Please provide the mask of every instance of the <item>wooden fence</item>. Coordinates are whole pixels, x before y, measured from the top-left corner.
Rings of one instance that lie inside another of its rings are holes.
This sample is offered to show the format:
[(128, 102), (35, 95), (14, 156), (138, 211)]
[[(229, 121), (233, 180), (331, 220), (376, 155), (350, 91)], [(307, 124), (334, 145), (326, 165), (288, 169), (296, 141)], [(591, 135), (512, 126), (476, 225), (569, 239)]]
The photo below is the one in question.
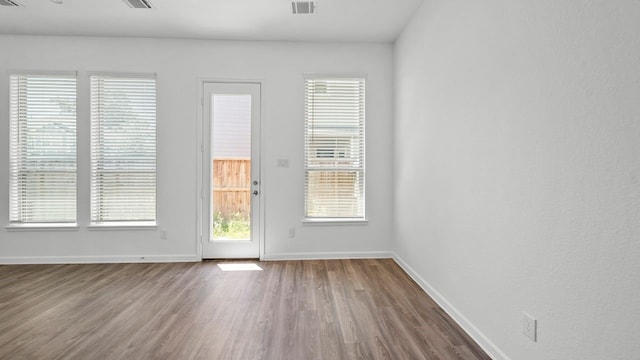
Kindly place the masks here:
[(248, 218), (250, 214), (251, 198), (251, 159), (234, 159), (218, 158), (213, 160), (213, 173), (214, 189), (213, 187), (214, 214), (220, 212), (225, 219), (229, 220), (232, 216), (238, 212), (242, 214), (243, 218)]

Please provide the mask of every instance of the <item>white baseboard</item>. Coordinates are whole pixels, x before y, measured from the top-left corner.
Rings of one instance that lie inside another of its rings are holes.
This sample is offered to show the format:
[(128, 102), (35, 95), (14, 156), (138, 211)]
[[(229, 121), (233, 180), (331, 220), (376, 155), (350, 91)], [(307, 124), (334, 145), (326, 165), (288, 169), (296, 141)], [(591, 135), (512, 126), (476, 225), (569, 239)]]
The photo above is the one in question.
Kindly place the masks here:
[(202, 260), (196, 255), (146, 255), (134, 256), (128, 255), (126, 256), (85, 256), (55, 257), (51, 256), (33, 257), (0, 257), (0, 265), (29, 264), (80, 264), (103, 263), (154, 263), (177, 262), (197, 262)]
[(322, 260), (345, 259), (356, 259), (379, 258), (393, 258), (393, 252), (383, 251), (370, 251), (368, 252), (316, 252), (294, 253), (280, 253), (264, 254), (263, 260), (267, 261), (288, 260)]
[(486, 336), (450, 302), (447, 299), (428, 283), (414, 270), (393, 251), (392, 257), (397, 264), (438, 304), (491, 358), (495, 360), (510, 360), (510, 358)]

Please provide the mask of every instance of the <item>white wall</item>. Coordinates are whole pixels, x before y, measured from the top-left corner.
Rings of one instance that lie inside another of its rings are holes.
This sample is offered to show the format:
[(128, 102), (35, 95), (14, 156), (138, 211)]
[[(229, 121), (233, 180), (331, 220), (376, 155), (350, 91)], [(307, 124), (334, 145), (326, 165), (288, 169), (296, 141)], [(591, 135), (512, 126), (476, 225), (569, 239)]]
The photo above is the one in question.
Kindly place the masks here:
[[(197, 259), (196, 196), (197, 148), (195, 142), (197, 133), (198, 78), (263, 80), (263, 147), (264, 151), (263, 198), (266, 203), (265, 254), (266, 258), (318, 256), (372, 255), (374, 251), (390, 251), (392, 175), (389, 171), (392, 158), (392, 46), (388, 44), (313, 44), (274, 42), (241, 42), (65, 37), (0, 36), (0, 130), (0, 262), (93, 261), (132, 260), (144, 256), (148, 260), (182, 260)], [(4, 228), (8, 221), (8, 75), (11, 70), (77, 70), (79, 102), (79, 231), (9, 232)], [(88, 90), (87, 71), (157, 72), (158, 96), (158, 228), (168, 230), (168, 240), (161, 240), (158, 231), (87, 231), (88, 220)], [(364, 73), (368, 74), (367, 93), (367, 136), (370, 145), (367, 150), (367, 209), (368, 225), (348, 226), (302, 226), (303, 208), (303, 72), (326, 73)], [(277, 158), (289, 158), (290, 168), (276, 168)], [(296, 227), (296, 238), (288, 238), (289, 227)]]
[[(395, 46), (395, 184), (394, 249), (404, 264), (496, 358), (569, 360), (574, 359), (640, 359), (640, 35), (640, 2), (631, 0), (611, 1), (582, 0), (498, 1), (426, 0)], [(523, 310), (539, 319), (539, 339), (536, 344), (521, 334)]]

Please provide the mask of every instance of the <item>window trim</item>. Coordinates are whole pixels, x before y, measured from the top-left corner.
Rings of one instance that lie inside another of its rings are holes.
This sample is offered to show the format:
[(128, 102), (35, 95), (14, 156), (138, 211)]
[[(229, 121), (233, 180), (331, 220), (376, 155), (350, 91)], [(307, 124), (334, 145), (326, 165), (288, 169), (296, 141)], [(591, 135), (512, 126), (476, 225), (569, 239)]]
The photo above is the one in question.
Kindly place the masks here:
[(8, 232), (37, 231), (79, 231), (80, 226), (76, 223), (29, 223), (17, 224), (16, 223), (5, 226), (5, 228)]
[(303, 74), (303, 97), (305, 97), (303, 104), (303, 113), (306, 106), (306, 84), (307, 80), (354, 80), (363, 81), (365, 85), (364, 110), (364, 119), (362, 125), (363, 144), (362, 163), (363, 184), (362, 203), (362, 211), (363, 213), (361, 217), (314, 217), (306, 215), (307, 189), (307, 182), (306, 177), (309, 170), (306, 163), (307, 156), (306, 127), (306, 116), (303, 116), (305, 122), (304, 127), (304, 167), (303, 165), (305, 178), (304, 183), (305, 188), (303, 198), (304, 204), (302, 224), (306, 226), (327, 225), (368, 225), (366, 206), (366, 147), (366, 85), (368, 81), (368, 77), (366, 73), (311, 73), (307, 72)]
[[(80, 166), (79, 157), (79, 130), (78, 132), (80, 105), (80, 89), (79, 72), (76, 70), (41, 70), (7, 69), (5, 75), (8, 85), (11, 86), (11, 78), (14, 76), (48, 76), (73, 77), (75, 80), (75, 129), (76, 133), (75, 140), (75, 173), (76, 177), (75, 190), (75, 220), (67, 222), (11, 222), (11, 199), (9, 194), (8, 198), (9, 202), (8, 211), (8, 225), (4, 226), (7, 231), (47, 231), (51, 230), (58, 231), (78, 230), (79, 211), (81, 207), (79, 185), (80, 175), (79, 170)], [(9, 88), (8, 93), (9, 104), (8, 109), (8, 123), (9, 127), (8, 138), (9, 156), (11, 156), (11, 119), (11, 89)], [(9, 170), (7, 175), (9, 176), (9, 191), (11, 191), (11, 171)], [(8, 159), (9, 166), (12, 159)]]
[[(88, 226), (86, 225), (87, 230), (92, 231), (125, 230), (156, 230), (158, 227), (158, 168), (158, 126), (159, 122), (158, 109), (158, 76), (156, 72), (150, 72), (146, 73), (140, 72), (124, 72), (102, 71), (90, 71), (86, 73), (88, 93), (89, 131), (89, 202)], [(93, 125), (91, 117), (91, 97), (92, 93), (91, 80), (93, 76), (98, 77), (117, 77), (128, 78), (151, 79), (155, 80), (155, 191), (154, 214), (154, 220), (125, 220), (103, 221), (93, 221), (92, 216), (92, 197), (93, 191), (92, 178), (92, 171), (93, 147), (92, 138)]]
[(302, 219), (302, 224), (305, 226), (311, 226), (334, 225), (368, 225), (368, 218), (314, 218), (306, 217)]
[(129, 222), (121, 221), (113, 221), (115, 222), (99, 223), (93, 223), (86, 226), (87, 230), (92, 231), (100, 231), (123, 230), (157, 230), (159, 226), (157, 222), (133, 221)]

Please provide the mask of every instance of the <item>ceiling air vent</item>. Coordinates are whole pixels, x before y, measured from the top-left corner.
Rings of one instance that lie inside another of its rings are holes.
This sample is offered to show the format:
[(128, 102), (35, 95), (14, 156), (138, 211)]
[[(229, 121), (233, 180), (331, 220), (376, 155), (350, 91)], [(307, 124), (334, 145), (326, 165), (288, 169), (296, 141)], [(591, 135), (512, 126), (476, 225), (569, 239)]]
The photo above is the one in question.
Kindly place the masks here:
[(304, 1), (300, 2), (299, 1), (295, 2), (292, 2), (292, 8), (293, 14), (311, 14), (315, 12), (315, 2), (313, 1)]
[(133, 8), (148, 9), (152, 8), (151, 3), (147, 0), (124, 0), (129, 6)]
[(9, 6), (14, 7), (21, 6), (20, 4), (12, 0), (0, 0), (0, 6)]

